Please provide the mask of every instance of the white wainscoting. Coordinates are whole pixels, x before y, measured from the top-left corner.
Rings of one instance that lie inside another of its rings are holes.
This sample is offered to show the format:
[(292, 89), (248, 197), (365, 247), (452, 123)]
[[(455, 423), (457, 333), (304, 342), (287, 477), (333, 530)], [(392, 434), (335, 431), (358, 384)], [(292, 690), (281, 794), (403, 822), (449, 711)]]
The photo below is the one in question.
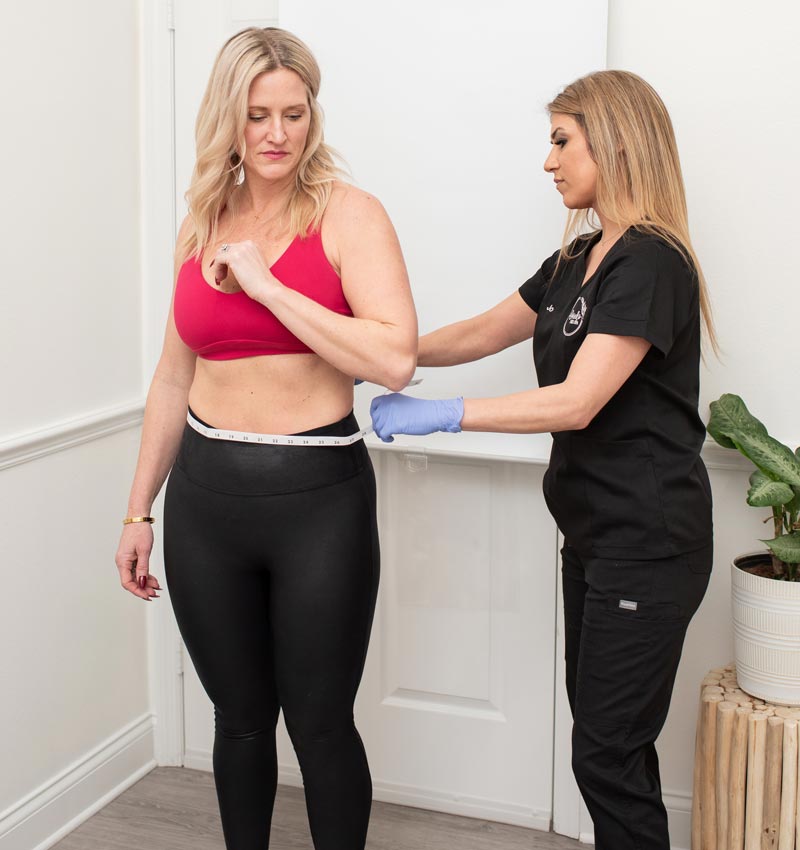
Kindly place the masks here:
[(0, 850), (46, 850), (86, 820), (155, 767), (156, 763), (153, 757), (153, 716), (148, 713), (124, 727), (69, 766), (0, 814)]

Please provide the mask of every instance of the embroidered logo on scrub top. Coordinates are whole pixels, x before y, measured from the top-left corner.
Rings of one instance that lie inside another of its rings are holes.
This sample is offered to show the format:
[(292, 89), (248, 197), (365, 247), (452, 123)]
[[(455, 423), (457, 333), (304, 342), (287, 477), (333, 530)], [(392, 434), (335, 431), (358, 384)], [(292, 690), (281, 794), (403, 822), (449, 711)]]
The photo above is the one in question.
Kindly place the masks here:
[(563, 334), (566, 336), (572, 336), (579, 330), (582, 325), (587, 309), (587, 305), (585, 299), (581, 296), (579, 296), (573, 306), (563, 326)]

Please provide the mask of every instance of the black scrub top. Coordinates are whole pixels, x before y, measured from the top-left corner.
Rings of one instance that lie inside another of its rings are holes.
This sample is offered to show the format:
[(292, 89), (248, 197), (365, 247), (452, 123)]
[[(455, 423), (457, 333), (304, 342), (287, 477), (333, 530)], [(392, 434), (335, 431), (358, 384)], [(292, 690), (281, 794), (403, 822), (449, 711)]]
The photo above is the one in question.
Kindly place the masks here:
[(614, 244), (590, 279), (582, 286), (588, 252), (602, 234), (577, 239), (569, 250), (579, 256), (556, 265), (559, 252), (547, 259), (537, 273), (519, 288), (520, 295), (537, 315), (533, 344), (534, 360), (540, 387), (564, 382), (576, 352), (589, 332), (645, 338), (652, 345), (634, 372), (585, 429), (553, 433), (553, 448), (543, 487), (547, 504), (568, 544), (585, 555), (613, 559), (657, 559), (686, 553), (709, 545), (712, 536), (711, 491), (705, 467), (699, 456), (706, 432), (698, 413), (700, 342), (699, 290), (696, 275), (678, 251), (656, 236), (630, 229)]

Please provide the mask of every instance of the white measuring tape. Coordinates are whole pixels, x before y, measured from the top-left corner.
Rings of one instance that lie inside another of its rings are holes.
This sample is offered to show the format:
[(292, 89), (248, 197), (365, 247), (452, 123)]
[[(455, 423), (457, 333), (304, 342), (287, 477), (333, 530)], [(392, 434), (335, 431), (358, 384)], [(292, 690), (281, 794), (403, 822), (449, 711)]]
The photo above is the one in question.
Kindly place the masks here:
[(223, 430), (209, 427), (199, 422), (189, 413), (187, 417), (187, 422), (195, 431), (208, 438), (221, 440), (287, 446), (349, 446), (362, 439), (374, 429), (370, 426), (348, 436), (312, 435), (301, 435), (297, 436), (265, 434), (227, 430)]
[[(195, 431), (208, 438), (231, 441), (272, 445), (291, 446), (350, 446), (374, 431), (371, 425), (348, 436), (312, 435), (283, 435), (255, 433), (213, 428), (205, 425), (188, 413), (187, 422)], [(422, 379), (414, 379), (406, 386), (410, 387), (418, 385)]]

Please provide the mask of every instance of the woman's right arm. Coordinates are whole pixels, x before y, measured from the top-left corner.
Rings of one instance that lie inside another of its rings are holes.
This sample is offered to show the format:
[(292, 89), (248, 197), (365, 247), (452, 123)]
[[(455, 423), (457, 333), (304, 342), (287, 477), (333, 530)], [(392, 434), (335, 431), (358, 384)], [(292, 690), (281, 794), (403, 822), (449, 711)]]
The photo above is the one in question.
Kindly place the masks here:
[(443, 327), (420, 338), (417, 365), (422, 366), (452, 366), (481, 359), (532, 337), (537, 316), (517, 292), (515, 292), (491, 309), (472, 318)]
[[(185, 423), (189, 392), (194, 376), (196, 356), (182, 341), (175, 326), (171, 304), (162, 352), (150, 386), (146, 402), (138, 460), (128, 503), (127, 516), (148, 516), (154, 501), (176, 457)], [(154, 597), (159, 587), (157, 579), (149, 574), (149, 559), (153, 544), (153, 533), (150, 523), (132, 523), (124, 526), (116, 558), (122, 587), (143, 599)], [(179, 239), (179, 244), (187, 226), (185, 221)], [(177, 280), (178, 264), (176, 260), (175, 276)]]

